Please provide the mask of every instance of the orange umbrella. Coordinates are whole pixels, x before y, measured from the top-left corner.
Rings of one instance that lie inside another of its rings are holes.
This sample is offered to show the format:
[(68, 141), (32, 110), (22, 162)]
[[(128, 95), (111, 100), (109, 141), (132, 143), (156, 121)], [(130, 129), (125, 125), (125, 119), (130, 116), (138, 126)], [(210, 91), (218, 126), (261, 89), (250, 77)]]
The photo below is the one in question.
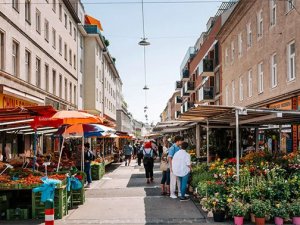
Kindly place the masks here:
[(64, 110), (66, 111), (60, 111), (54, 114), (51, 118), (54, 119), (61, 119), (63, 122), (63, 124), (67, 124), (71, 125), (76, 124), (86, 124), (95, 123), (93, 124), (99, 123), (103, 123), (103, 122), (100, 117), (98, 117), (88, 113), (76, 111), (68, 111)]

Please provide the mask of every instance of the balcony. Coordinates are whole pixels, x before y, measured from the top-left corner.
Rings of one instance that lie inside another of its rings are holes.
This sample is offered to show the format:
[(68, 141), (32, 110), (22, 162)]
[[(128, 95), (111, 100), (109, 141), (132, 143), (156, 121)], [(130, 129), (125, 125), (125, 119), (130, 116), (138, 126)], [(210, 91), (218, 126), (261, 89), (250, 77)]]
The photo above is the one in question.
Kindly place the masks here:
[(186, 93), (185, 86), (183, 86), (181, 90), (181, 97), (189, 97), (189, 93), (187, 91)]
[(199, 90), (199, 94), (198, 96), (199, 102), (204, 101), (213, 101), (214, 99), (214, 87), (201, 87)]
[(213, 61), (212, 59), (203, 59), (199, 64), (198, 68), (199, 70), (199, 74), (202, 76), (214, 76), (214, 72)]
[(177, 91), (181, 89), (183, 86), (183, 85), (182, 81), (176, 81), (176, 88), (175, 88)]
[(181, 71), (186, 67), (188, 62), (192, 60), (190, 59), (193, 59), (196, 54), (196, 49), (193, 47), (189, 47), (182, 62), (180, 67)]
[(181, 113), (181, 111), (176, 111), (175, 114), (175, 119), (179, 118), (179, 117)]
[(181, 104), (183, 100), (182, 101), (182, 97), (178, 96), (176, 96), (175, 101), (176, 104)]
[(185, 83), (184, 86), (184, 91), (187, 93), (192, 93), (193, 92), (195, 87), (194, 82), (189, 81)]
[(187, 112), (189, 109), (194, 107), (194, 103), (192, 102), (185, 102), (181, 107), (181, 113)]
[(189, 70), (187, 69), (183, 69), (181, 73), (181, 78), (183, 81), (187, 81), (189, 78)]
[(100, 34), (101, 36), (101, 33), (97, 25), (84, 25), (85, 31), (89, 34)]

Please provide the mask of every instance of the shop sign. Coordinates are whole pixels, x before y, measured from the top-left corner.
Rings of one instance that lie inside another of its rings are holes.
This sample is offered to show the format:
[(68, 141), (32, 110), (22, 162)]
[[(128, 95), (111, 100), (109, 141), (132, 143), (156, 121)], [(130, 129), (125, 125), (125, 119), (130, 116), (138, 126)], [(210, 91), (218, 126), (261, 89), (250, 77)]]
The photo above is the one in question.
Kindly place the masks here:
[(15, 98), (15, 97), (3, 94), (0, 94), (0, 108), (13, 108), (20, 107), (33, 106), (37, 106), (37, 104), (17, 98)]
[(290, 99), (288, 100), (287, 100), (279, 102), (272, 104), (269, 105), (269, 108), (274, 109), (290, 110), (292, 109), (292, 100)]
[(292, 139), (293, 151), (297, 151), (298, 149), (298, 126), (296, 125), (292, 125)]

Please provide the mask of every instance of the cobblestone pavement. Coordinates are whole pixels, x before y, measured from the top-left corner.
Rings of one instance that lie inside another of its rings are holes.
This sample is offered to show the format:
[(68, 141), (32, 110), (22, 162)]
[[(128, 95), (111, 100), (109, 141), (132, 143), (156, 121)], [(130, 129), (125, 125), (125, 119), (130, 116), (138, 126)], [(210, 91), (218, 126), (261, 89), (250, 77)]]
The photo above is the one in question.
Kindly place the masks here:
[[(69, 211), (69, 215), (62, 220), (55, 221), (55, 225), (74, 225), (78, 224), (82, 225), (95, 224), (148, 224), (204, 224), (208, 223), (193, 201), (181, 202), (177, 199), (173, 199), (166, 197), (160, 195), (160, 177), (159, 164), (155, 164), (155, 168), (154, 183), (150, 184), (146, 184), (146, 180), (144, 177), (144, 168), (136, 165), (134, 160), (131, 166), (125, 168), (124, 164), (113, 164), (102, 180), (92, 183), (92, 187), (86, 192), (86, 201), (84, 205), (80, 206), (76, 209)], [(4, 223), (7, 224), (31, 224), (38, 225), (44, 223), (41, 221), (17, 221), (12, 223)]]

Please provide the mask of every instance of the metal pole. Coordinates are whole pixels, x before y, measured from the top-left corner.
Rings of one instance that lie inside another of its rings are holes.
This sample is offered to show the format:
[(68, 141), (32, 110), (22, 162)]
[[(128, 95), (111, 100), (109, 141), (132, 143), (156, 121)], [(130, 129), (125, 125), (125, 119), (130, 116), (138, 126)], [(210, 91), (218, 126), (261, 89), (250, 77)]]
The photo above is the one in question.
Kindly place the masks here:
[(83, 134), (82, 141), (82, 147), (81, 162), (81, 171), (84, 171), (84, 136)]
[(57, 173), (59, 171), (60, 161), (61, 163), (62, 152), (64, 148), (65, 138), (63, 138), (63, 139), (60, 151), (58, 164), (57, 167)]
[(255, 145), (256, 143), (255, 150), (258, 151), (259, 149), (259, 129), (257, 128), (255, 128), (255, 135), (256, 139), (255, 140)]
[(35, 171), (36, 161), (36, 157), (37, 153), (36, 155), (37, 140), (37, 131), (35, 130), (33, 137), (33, 155), (34, 153), (33, 162), (33, 171)]
[(282, 125), (279, 125), (279, 136), (278, 147), (277, 148), (278, 152), (281, 152), (281, 146), (282, 132)]
[(200, 143), (200, 137), (201, 139), (200, 132), (200, 128), (201, 130), (200, 124), (197, 124), (196, 127), (196, 155), (198, 159), (200, 156), (200, 146), (201, 148)]
[(208, 134), (209, 130), (209, 122), (207, 119), (207, 125), (206, 129), (207, 137), (206, 136), (207, 142), (207, 164), (209, 164), (209, 132)]
[(239, 172), (240, 168), (240, 164), (239, 151), (239, 114), (238, 110), (235, 110), (236, 124), (236, 158), (237, 164), (236, 162), (237, 178), (237, 182), (239, 182), (240, 170)]

